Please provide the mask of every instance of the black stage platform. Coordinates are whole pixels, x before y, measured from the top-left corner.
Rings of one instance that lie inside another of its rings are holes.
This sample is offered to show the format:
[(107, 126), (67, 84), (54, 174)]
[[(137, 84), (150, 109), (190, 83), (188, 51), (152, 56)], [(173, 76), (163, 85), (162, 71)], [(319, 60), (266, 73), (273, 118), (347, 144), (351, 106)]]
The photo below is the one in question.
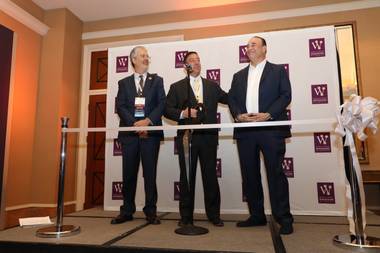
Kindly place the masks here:
[[(116, 253), (139, 252), (149, 253), (160, 252), (261, 252), (265, 253), (292, 252), (319, 253), (334, 252), (351, 252), (336, 247), (332, 243), (333, 236), (339, 234), (346, 234), (348, 230), (347, 219), (343, 217), (309, 216), (295, 216), (295, 232), (291, 235), (279, 236), (277, 224), (272, 222), (268, 215), (268, 225), (263, 227), (247, 228), (237, 228), (235, 224), (238, 220), (246, 219), (247, 215), (231, 214), (221, 215), (225, 222), (225, 227), (216, 227), (207, 221), (204, 214), (197, 214), (195, 223), (209, 229), (210, 233), (198, 236), (182, 236), (174, 233), (179, 217), (178, 213), (160, 213), (162, 225), (148, 225), (141, 212), (136, 213), (135, 220), (117, 225), (111, 225), (110, 221), (118, 212), (104, 211), (99, 208), (95, 208), (70, 214), (64, 217), (64, 224), (78, 225), (82, 228), (80, 233), (74, 236), (58, 238), (40, 238), (35, 236), (35, 231), (41, 227), (15, 227), (0, 232), (0, 253), (15, 252), (41, 253), (50, 252), (58, 253), (75, 252), (89, 252), (93, 253), (102, 252)], [(380, 237), (380, 216), (373, 213), (367, 213), (367, 234)]]

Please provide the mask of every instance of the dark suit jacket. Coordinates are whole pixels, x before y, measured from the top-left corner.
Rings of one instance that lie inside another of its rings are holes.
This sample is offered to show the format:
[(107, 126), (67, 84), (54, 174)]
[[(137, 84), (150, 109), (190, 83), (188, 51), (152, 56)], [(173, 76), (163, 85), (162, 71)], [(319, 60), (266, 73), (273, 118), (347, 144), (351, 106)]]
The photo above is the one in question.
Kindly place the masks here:
[[(274, 64), (267, 62), (263, 71), (259, 86), (259, 112), (267, 112), (271, 114), (273, 120), (278, 121), (287, 120), (286, 109), (291, 101), (291, 85), (286, 71), (283, 66)], [(246, 104), (246, 98), (249, 67), (249, 65), (247, 67), (234, 74), (229, 95), (229, 106), (232, 116), (236, 119), (239, 114), (247, 113)], [(275, 126), (271, 127), (245, 128), (238, 128), (234, 129), (234, 138), (243, 138), (252, 131), (263, 131), (272, 130), (281, 136), (290, 137), (290, 126)]]
[[(191, 89), (190, 96), (191, 94), (190, 104), (192, 108), (196, 108), (197, 102), (194, 94), (190, 86), (188, 86), (188, 78), (185, 78), (173, 84), (172, 84), (168, 93), (166, 101), (165, 112), (164, 114), (167, 118), (178, 122), (179, 125), (189, 124), (188, 120), (180, 119), (180, 115), (182, 110), (186, 108), (188, 105), (187, 99), (188, 95), (188, 88)], [(221, 89), (219, 85), (212, 81), (202, 78), (203, 94), (203, 100), (205, 115), (203, 122), (205, 124), (213, 124), (217, 123), (217, 107), (219, 102), (226, 104), (228, 103), (228, 99), (227, 94)], [(215, 135), (217, 141), (218, 129), (205, 129), (203, 130), (196, 130), (193, 134), (208, 134)], [(183, 131), (178, 131), (179, 136)]]
[[(163, 79), (159, 76), (155, 74), (148, 74), (143, 89), (143, 95), (145, 98), (145, 117), (149, 118), (153, 125), (162, 125), (162, 121), (161, 119), (165, 105), (165, 93), (163, 83)], [(118, 82), (119, 87), (116, 102), (116, 106), (117, 112), (120, 118), (120, 127), (133, 126), (134, 123), (140, 119), (134, 117), (135, 105), (135, 98), (138, 96), (134, 79), (134, 74), (123, 79)], [(125, 141), (125, 138), (129, 136), (137, 136), (136, 132), (119, 132), (119, 139), (121, 142)], [(163, 131), (149, 131), (149, 136), (154, 137), (159, 137), (163, 138)]]

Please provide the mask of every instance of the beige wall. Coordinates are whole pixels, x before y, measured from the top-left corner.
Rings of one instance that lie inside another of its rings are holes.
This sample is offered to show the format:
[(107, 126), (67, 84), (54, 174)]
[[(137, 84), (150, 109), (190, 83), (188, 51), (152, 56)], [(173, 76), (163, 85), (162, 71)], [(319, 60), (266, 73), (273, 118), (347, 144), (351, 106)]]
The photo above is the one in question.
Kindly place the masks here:
[[(69, 123), (69, 127), (79, 127), (79, 118), (80, 106), (79, 102), (80, 98), (81, 52), (82, 48), (81, 44), (82, 26), (82, 22), (75, 16), (71, 12), (67, 11), (66, 14), (65, 41), (64, 52), (63, 67), (62, 94), (60, 104), (60, 116), (66, 116), (70, 118)], [(77, 134), (70, 134), (68, 140), (68, 154), (66, 174), (66, 184), (65, 201), (72, 201), (76, 199), (76, 170), (77, 138)]]
[(52, 11), (45, 14), (44, 22), (50, 27), (48, 34), (43, 37), (41, 60), (40, 78), (38, 96), (34, 150), (33, 155), (33, 169), (32, 181), (35, 186), (32, 195), (32, 199), (33, 203), (55, 203), (55, 197), (57, 181), (57, 169), (59, 165), (58, 159), (59, 153), (59, 115), (60, 93), (62, 75), (62, 69), (64, 42), (64, 28), (65, 20), (64, 11)]
[[(14, 54), (14, 77), (12, 101), (11, 107), (12, 111), (10, 129), (10, 143), (8, 159), (8, 173), (6, 181), (5, 198), (6, 207), (11, 207), (35, 204), (56, 204), (59, 157), (60, 133), (60, 116), (64, 115), (70, 117), (71, 126), (76, 126), (78, 121), (81, 49), (82, 22), (70, 12), (63, 10), (49, 11), (44, 13), (43, 21), (50, 27), (48, 34), (43, 37), (18, 22), (4, 13), (0, 11), (0, 23), (15, 32), (16, 38), (16, 46)], [(72, 136), (69, 140), (69, 145), (66, 177), (67, 181), (65, 195), (65, 201), (75, 201), (75, 177), (76, 151), (71, 147), (76, 145), (76, 136)], [(28, 211), (24, 210), (21, 216), (28, 216)]]
[[(380, 57), (380, 30), (377, 25), (380, 24), (380, 8), (367, 9), (309, 16), (282, 19), (223, 26), (209, 28), (201, 28), (150, 33), (133, 35), (84, 40), (83, 43), (88, 44), (126, 40), (131, 40), (155, 37), (178, 35), (184, 35), (186, 40), (251, 33), (304, 27), (350, 23), (354, 23), (357, 29), (358, 54), (358, 58), (360, 66), (359, 75), (361, 81), (362, 95), (367, 96), (372, 96), (380, 99), (380, 89), (378, 85), (378, 60)], [(200, 9), (198, 14), (193, 10), (150, 15), (140, 17), (120, 19), (105, 21), (89, 22), (84, 24), (84, 31), (88, 32), (99, 31), (105, 28), (108, 29), (120, 28), (121, 23), (128, 27), (159, 24), (163, 21), (179, 22), (189, 20), (189, 16), (195, 17), (200, 16), (204, 17), (204, 9)], [(242, 14), (255, 13), (258, 11), (272, 11), (280, 9), (286, 9), (304, 7), (322, 3), (345, 2), (343, 1), (279, 1), (271, 0), (254, 3), (250, 3), (237, 5), (233, 5), (233, 8), (223, 7), (216, 8), (216, 14), (210, 14), (214, 17), (219, 17), (226, 14)], [(369, 137), (368, 145), (370, 164), (362, 166), (365, 169), (375, 169), (380, 170), (380, 151), (380, 134)], [(209, 14), (213, 12), (208, 8)]]
[[(35, 143), (33, 157), (33, 168), (32, 183), (35, 187), (33, 191), (33, 203), (56, 203), (59, 161), (60, 135), (60, 116), (68, 116), (70, 119), (69, 126), (77, 126), (79, 108), (78, 104), (80, 71), (81, 43), (82, 23), (77, 17), (65, 9), (46, 11), (44, 21), (50, 28), (49, 33), (44, 36), (43, 41), (37, 111), (36, 119)], [(71, 201), (75, 200), (75, 167), (76, 155), (72, 148), (69, 149), (66, 171), (65, 201)], [(75, 145), (76, 136), (69, 138), (68, 146), (71, 147)]]
[(0, 11), (0, 23), (15, 32), (15, 42), (13, 78), (13, 96), (9, 99), (14, 102), (10, 106), (12, 111), (10, 127), (10, 141), (8, 161), (8, 172), (6, 184), (5, 196), (6, 206), (10, 206), (24, 204), (29, 202), (31, 198), (31, 181), (33, 168), (32, 164), (35, 123), (36, 107), (38, 86), (41, 45), (42, 40), (41, 36), (31, 30)]

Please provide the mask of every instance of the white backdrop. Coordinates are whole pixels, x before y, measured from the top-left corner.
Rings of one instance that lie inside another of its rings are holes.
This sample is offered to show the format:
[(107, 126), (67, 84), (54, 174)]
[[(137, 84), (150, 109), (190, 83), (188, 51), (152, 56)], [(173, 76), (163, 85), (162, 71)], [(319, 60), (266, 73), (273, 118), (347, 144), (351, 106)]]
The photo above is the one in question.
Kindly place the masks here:
[[(164, 78), (165, 93), (167, 93), (171, 84), (185, 76), (184, 70), (180, 67), (181, 51), (197, 51), (201, 59), (202, 67), (202, 76), (212, 79), (220, 79), (220, 85), (227, 93), (230, 88), (233, 73), (247, 66), (244, 46), (253, 35), (259, 35), (266, 39), (268, 46), (267, 60), (277, 64), (286, 64), (292, 87), (293, 97), (289, 112), (291, 120), (333, 118), (339, 105), (339, 89), (334, 28), (333, 26), (313, 28), (214, 38), (197, 40), (144, 45), (148, 50), (151, 57), (150, 73), (157, 73)], [(334, 135), (332, 125), (323, 125), (315, 123), (315, 126), (292, 126), (293, 137), (288, 140), (286, 158), (283, 166), (289, 180), (291, 208), (294, 214), (346, 215), (343, 157), (341, 140)], [(240, 171), (236, 146), (232, 138), (232, 129), (221, 129), (218, 156), (221, 162), (221, 177), (219, 181), (221, 192), (221, 213), (247, 213), (247, 206), (243, 201)], [(175, 131), (167, 130), (160, 150), (157, 179), (158, 191), (158, 211), (178, 211), (178, 201), (174, 200), (175, 184), (179, 179), (178, 157), (174, 153), (174, 141)], [(126, 58), (133, 46), (109, 48), (108, 53), (107, 123), (107, 128), (118, 128), (119, 119), (115, 111), (115, 100), (119, 80), (133, 73), (130, 60)], [(105, 191), (104, 208), (108, 210), (118, 210), (121, 203), (121, 157), (114, 140), (117, 136), (117, 132), (109, 132), (106, 136)], [(195, 211), (204, 213), (203, 190), (198, 163)], [(141, 210), (144, 204), (143, 178), (140, 169), (136, 198), (137, 209)], [(220, 105), (221, 124), (232, 122), (227, 106)], [(266, 177), (262, 168), (266, 210), (270, 210), (267, 188)], [(164, 125), (173, 123), (165, 120)], [(207, 70), (213, 70), (211, 76)]]

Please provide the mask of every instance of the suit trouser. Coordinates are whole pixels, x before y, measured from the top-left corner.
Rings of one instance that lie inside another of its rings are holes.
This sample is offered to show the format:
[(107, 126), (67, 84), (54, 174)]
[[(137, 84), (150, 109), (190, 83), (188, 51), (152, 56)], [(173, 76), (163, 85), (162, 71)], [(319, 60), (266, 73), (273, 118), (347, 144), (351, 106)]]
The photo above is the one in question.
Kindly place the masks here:
[(185, 161), (183, 143), (183, 136), (179, 135), (177, 138), (177, 145), (179, 158), (180, 172), (180, 201), (179, 206), (181, 218), (192, 221), (193, 219), (196, 174), (198, 157), (199, 158), (204, 192), (204, 198), (206, 213), (209, 220), (213, 220), (220, 217), (220, 193), (218, 181), (216, 173), (217, 143), (217, 136), (199, 135), (195, 134), (192, 136), (191, 157), (190, 184), (190, 190), (187, 181), (186, 166)]
[(254, 218), (261, 219), (265, 218), (264, 209), (264, 199), (263, 192), (260, 169), (260, 150), (263, 154), (267, 177), (272, 214), (277, 222), (281, 224), (293, 222), (293, 218), (290, 212), (288, 181), (282, 169), (282, 164), (286, 149), (285, 138), (275, 132), (269, 131), (254, 131), (246, 137), (237, 139), (237, 144), (243, 182), (243, 191), (247, 199), (250, 215)]
[(158, 137), (139, 138), (138, 136), (127, 137), (127, 139), (122, 142), (122, 159), (123, 169), (122, 173), (123, 181), (123, 186), (122, 190), (123, 194), (123, 204), (120, 208), (120, 214), (131, 215), (136, 211), (135, 200), (137, 181), (137, 177), (139, 168), (140, 160), (141, 159), (143, 171), (145, 195), (145, 205), (143, 209), (146, 216), (156, 215), (157, 191), (156, 181), (158, 156), (160, 145), (160, 138)]

